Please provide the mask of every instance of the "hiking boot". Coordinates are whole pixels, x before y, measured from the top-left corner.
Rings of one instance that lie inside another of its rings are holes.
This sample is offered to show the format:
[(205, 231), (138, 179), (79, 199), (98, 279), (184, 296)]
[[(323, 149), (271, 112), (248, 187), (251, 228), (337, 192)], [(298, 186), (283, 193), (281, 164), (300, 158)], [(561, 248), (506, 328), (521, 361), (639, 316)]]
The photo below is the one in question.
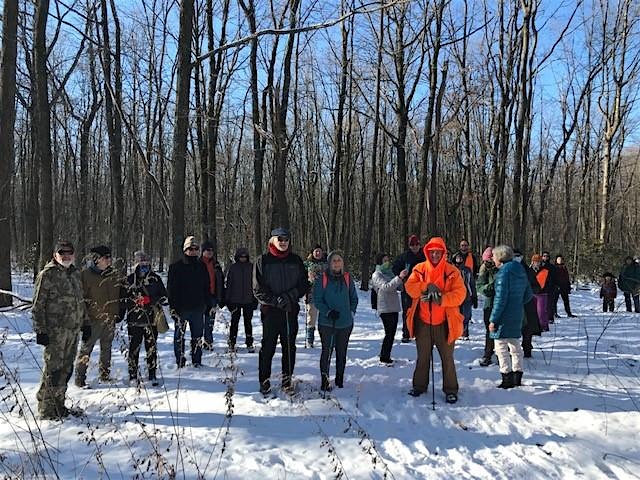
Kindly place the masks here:
[(418, 397), (424, 393), (424, 391), (421, 391), (414, 388), (413, 388), (409, 390), (408, 395), (412, 396), (413, 397)]
[(514, 387), (514, 372), (510, 372), (508, 373), (503, 373), (501, 374), (502, 378), (502, 382), (496, 387), (504, 389), (509, 389)]
[(514, 377), (514, 386), (517, 387), (521, 386), (521, 382), (523, 374), (523, 372), (521, 371), (515, 371), (514, 373), (513, 371)]
[(335, 385), (339, 388), (344, 388), (344, 382), (343, 377), (340, 377), (336, 376), (334, 380)]
[(99, 376), (99, 383), (104, 384), (114, 384), (118, 381), (109, 374), (104, 374)]
[(404, 337), (401, 339), (401, 343), (410, 343), (411, 341), (411, 339), (407, 337)]
[(490, 357), (483, 357), (479, 363), (480, 366), (485, 367), (486, 367), (492, 364), (492, 358)]
[(252, 345), (248, 345), (247, 348), (247, 352), (250, 353), (255, 353), (255, 347)]
[(387, 365), (388, 366), (393, 364), (395, 362), (390, 358), (380, 358), (380, 362)]
[(452, 393), (446, 394), (445, 400), (446, 398), (446, 403), (453, 404), (455, 404), (456, 403), (458, 399), (457, 394)]
[(271, 391), (271, 385), (269, 380), (266, 380), (260, 384), (260, 390), (259, 388), (260, 393), (264, 395), (268, 395)]
[(86, 379), (76, 377), (75, 382), (74, 382), (76, 387), (81, 388), (87, 388)]
[(323, 374), (322, 376), (321, 385), (321, 391), (331, 391), (332, 389), (331, 385), (327, 376)]
[(314, 348), (314, 344), (313, 341), (306, 340), (305, 344), (305, 348), (311, 349)]
[(180, 358), (182, 359), (177, 360), (177, 368), (184, 368), (186, 364), (186, 358), (184, 357)]
[(570, 314), (569, 312), (568, 317), (573, 318), (577, 318), (577, 315), (575, 315), (571, 313)]
[(525, 350), (523, 355), (525, 359), (526, 358), (532, 358), (532, 351), (530, 350)]

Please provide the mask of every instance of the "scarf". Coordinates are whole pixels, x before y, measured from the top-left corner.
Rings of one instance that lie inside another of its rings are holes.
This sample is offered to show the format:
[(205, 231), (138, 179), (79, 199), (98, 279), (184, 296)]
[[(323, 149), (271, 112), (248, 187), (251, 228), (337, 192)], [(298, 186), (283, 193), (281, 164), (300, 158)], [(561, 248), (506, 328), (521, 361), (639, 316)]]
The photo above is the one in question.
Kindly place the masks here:
[(290, 248), (287, 248), (287, 250), (283, 251), (278, 250), (272, 243), (269, 243), (268, 247), (268, 251), (269, 253), (277, 258), (282, 259), (286, 258), (289, 254), (290, 252)]

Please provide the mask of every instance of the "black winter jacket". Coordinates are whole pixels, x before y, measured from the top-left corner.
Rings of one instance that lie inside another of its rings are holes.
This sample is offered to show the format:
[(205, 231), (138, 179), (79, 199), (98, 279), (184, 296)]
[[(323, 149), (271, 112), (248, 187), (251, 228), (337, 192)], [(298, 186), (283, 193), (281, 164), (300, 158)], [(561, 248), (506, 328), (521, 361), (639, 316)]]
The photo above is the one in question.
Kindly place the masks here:
[(404, 270), (408, 263), (409, 266), (409, 274), (411, 274), (412, 269), (419, 263), (423, 262), (426, 260), (422, 247), (415, 255), (409, 248), (395, 259), (392, 266), (392, 271), (395, 276), (399, 275), (402, 270)]
[(226, 302), (228, 306), (241, 305), (246, 305), (255, 304), (256, 302), (253, 292), (252, 276), (253, 274), (253, 263), (248, 261), (244, 262), (239, 261), (240, 254), (248, 255), (247, 249), (238, 249), (235, 256), (235, 261), (230, 267), (226, 279)]
[(278, 296), (285, 296), (288, 300), (287, 310), (297, 314), (299, 307), (298, 301), (307, 291), (308, 287), (307, 272), (301, 259), (298, 255), (290, 253), (284, 258), (278, 258), (270, 253), (266, 253), (257, 258), (253, 271), (253, 291), (256, 298), (262, 306), (262, 310), (265, 314), (270, 308), (276, 308)]
[[(155, 272), (150, 272), (143, 277), (139, 277), (136, 270), (127, 277), (126, 295), (125, 299), (127, 314), (127, 323), (131, 326), (145, 326), (153, 324), (154, 314), (153, 309), (154, 305), (158, 305), (166, 301), (167, 293), (166, 289), (160, 277)], [(136, 305), (136, 299), (147, 296), (150, 297), (150, 303), (143, 306)]]
[(204, 309), (209, 306), (210, 301), (209, 286), (209, 276), (205, 265), (196, 257), (190, 257), (185, 255), (184, 258), (174, 263), (169, 266), (167, 287), (169, 298), (170, 308), (179, 313), (189, 310)]

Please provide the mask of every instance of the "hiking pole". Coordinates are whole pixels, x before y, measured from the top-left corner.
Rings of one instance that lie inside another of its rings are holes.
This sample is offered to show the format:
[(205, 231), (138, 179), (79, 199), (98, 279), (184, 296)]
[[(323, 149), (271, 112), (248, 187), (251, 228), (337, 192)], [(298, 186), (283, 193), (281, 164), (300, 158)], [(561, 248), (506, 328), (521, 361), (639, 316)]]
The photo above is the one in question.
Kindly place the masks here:
[(288, 310), (285, 310), (286, 329), (287, 335), (287, 341), (286, 341), (288, 361), (288, 372), (287, 372), (289, 388), (293, 387), (292, 386), (292, 375), (291, 352), (291, 340), (290, 331), (289, 318), (289, 314)]
[(430, 335), (431, 343), (430, 347), (431, 351), (430, 353), (431, 373), (432, 395), (432, 410), (435, 411), (435, 384), (434, 361), (433, 348), (434, 342), (433, 333), (432, 302), (432, 298), (430, 295), (429, 302)]
[[(330, 367), (332, 359), (333, 351), (335, 344), (335, 331), (336, 333), (335, 325), (336, 321), (334, 318), (332, 321), (332, 333), (329, 348), (329, 356), (326, 376), (327, 386), (329, 386), (330, 377), (329, 373), (330, 371)], [(327, 390), (323, 390), (323, 399), (326, 399), (326, 394)]]

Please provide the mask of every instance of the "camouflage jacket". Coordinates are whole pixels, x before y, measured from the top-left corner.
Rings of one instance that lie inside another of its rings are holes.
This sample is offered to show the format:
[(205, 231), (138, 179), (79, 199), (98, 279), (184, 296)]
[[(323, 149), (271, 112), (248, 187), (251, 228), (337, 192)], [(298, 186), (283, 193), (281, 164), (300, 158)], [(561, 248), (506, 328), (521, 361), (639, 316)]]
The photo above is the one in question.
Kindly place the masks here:
[(79, 331), (82, 325), (88, 323), (88, 318), (83, 296), (82, 286), (79, 272), (74, 265), (66, 269), (52, 259), (36, 277), (32, 311), (34, 332), (50, 334), (55, 328), (62, 328)]
[(307, 270), (308, 274), (308, 278), (309, 286), (307, 293), (305, 297), (305, 303), (311, 304), (313, 300), (313, 285), (317, 276), (323, 272), (328, 268), (328, 264), (325, 255), (319, 260), (315, 259), (311, 253), (304, 262), (304, 265)]
[(125, 283), (126, 279), (114, 268), (110, 268), (102, 272), (97, 271), (91, 268), (85, 268), (81, 273), (82, 286), (90, 320), (93, 323), (114, 323), (120, 315), (124, 314), (125, 300)]

